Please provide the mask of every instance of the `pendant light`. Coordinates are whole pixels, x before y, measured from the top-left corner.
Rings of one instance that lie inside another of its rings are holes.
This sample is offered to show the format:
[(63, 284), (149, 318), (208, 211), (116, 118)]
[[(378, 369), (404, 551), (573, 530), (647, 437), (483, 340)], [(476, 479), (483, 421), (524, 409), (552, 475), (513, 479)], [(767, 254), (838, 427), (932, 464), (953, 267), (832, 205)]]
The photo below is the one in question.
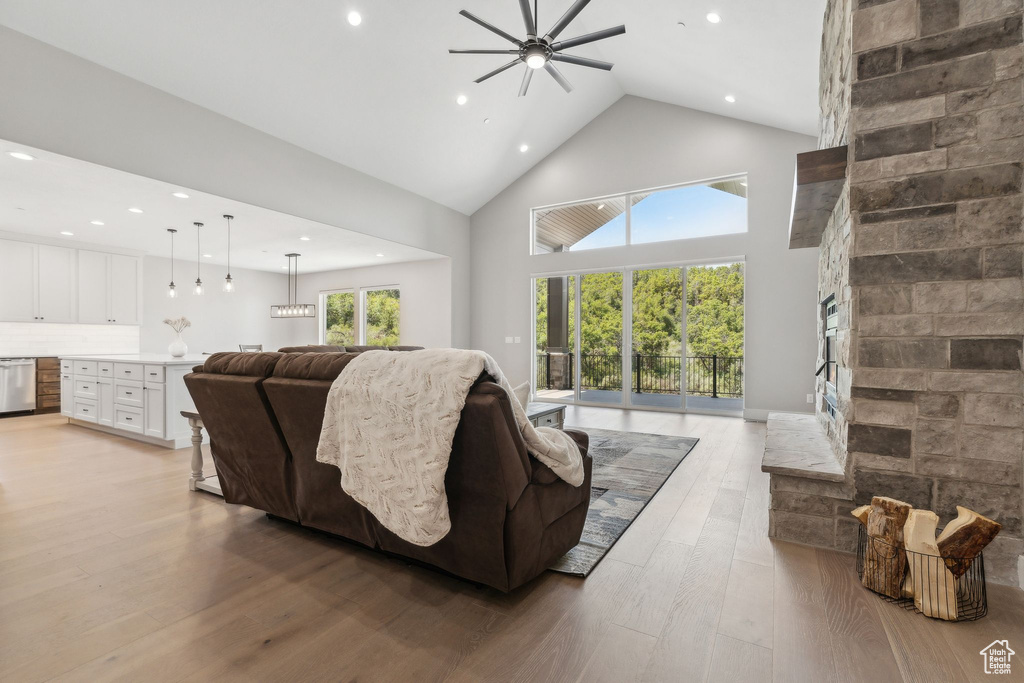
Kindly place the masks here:
[(223, 215), (227, 222), (227, 273), (223, 285), (223, 292), (230, 293), (234, 291), (234, 285), (230, 270), (230, 256), (231, 234), (231, 223), (233, 216), (227, 214)]
[(297, 260), (300, 254), (292, 253), (284, 255), (288, 258), (288, 303), (283, 305), (271, 305), (271, 318), (289, 318), (316, 317), (316, 306), (312, 304), (297, 304), (297, 281), (298, 273)]
[(201, 261), (201, 228), (203, 227), (203, 223), (199, 222), (193, 222), (197, 229), (197, 278), (195, 282), (194, 295), (202, 295), (204, 290), (200, 275)]
[(171, 261), (170, 265), (171, 277), (167, 293), (168, 298), (176, 298), (177, 294), (173, 276), (174, 264), (174, 236), (178, 230), (169, 227), (166, 231), (170, 233), (171, 239)]

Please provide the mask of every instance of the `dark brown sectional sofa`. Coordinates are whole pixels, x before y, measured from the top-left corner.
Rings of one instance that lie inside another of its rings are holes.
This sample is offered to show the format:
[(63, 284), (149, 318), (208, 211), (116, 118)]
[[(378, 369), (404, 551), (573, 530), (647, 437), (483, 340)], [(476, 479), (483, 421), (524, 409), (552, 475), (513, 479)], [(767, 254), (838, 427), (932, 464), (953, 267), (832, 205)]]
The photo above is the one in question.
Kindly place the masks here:
[(390, 553), (425, 563), (450, 573), (507, 592), (531, 580), (579, 541), (586, 517), (590, 495), (592, 465), (585, 433), (569, 431), (584, 453), (586, 477), (582, 486), (573, 488), (528, 454), (505, 390), (483, 377), (470, 391), (455, 437), (445, 482), (452, 526), (448, 535), (434, 546), (422, 547), (407, 543), (383, 527), (373, 516), (340, 488), (340, 470), (315, 459), (326, 401), (331, 384), (356, 352), (320, 352), (304, 353), (217, 353), (184, 379), (209, 434), (213, 456), (226, 502), (241, 504)]

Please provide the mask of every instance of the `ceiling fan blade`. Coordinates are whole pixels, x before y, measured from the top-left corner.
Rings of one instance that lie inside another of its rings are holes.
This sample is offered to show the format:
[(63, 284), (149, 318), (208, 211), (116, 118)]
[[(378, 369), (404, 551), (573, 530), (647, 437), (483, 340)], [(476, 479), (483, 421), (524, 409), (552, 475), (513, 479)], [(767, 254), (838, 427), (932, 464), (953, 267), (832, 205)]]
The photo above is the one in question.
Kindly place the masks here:
[(567, 93), (571, 93), (573, 91), (573, 87), (555, 66), (550, 61), (544, 64), (545, 69), (554, 79)]
[(475, 80), (474, 83), (480, 83), (522, 62), (522, 60), (518, 58), (494, 70)]
[(513, 36), (474, 15), (466, 10), (461, 10), (459, 14), (469, 19), (475, 23), (517, 45), (521, 47), (523, 43)]
[(480, 49), (449, 49), (449, 53), (454, 54), (519, 54), (519, 50)]
[(627, 31), (624, 25), (602, 30), (552, 44), (551, 49), (555, 51), (565, 49), (619, 35), (623, 34)]
[(551, 40), (557, 37), (580, 12), (588, 5), (591, 0), (576, 0), (576, 2), (571, 6), (548, 32), (545, 37)]
[(519, 93), (519, 97), (522, 97), (526, 95), (532, 78), (532, 75), (535, 70), (527, 66), (524, 76)]
[(562, 62), (609, 71), (615, 66), (612, 63), (591, 59), (556, 53), (552, 55), (551, 59)]
[(519, 0), (520, 5), (527, 33), (530, 36), (536, 36), (536, 26), (535, 19), (531, 11), (529, 0)]

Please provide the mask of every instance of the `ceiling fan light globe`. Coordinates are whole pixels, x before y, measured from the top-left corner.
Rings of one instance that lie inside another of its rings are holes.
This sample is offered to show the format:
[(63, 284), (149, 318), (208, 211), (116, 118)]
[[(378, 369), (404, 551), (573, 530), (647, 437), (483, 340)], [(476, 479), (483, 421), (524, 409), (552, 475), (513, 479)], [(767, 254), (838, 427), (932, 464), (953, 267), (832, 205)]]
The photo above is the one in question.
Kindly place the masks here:
[(543, 55), (538, 54), (534, 54), (527, 57), (526, 62), (529, 68), (536, 69), (543, 68), (547, 60)]

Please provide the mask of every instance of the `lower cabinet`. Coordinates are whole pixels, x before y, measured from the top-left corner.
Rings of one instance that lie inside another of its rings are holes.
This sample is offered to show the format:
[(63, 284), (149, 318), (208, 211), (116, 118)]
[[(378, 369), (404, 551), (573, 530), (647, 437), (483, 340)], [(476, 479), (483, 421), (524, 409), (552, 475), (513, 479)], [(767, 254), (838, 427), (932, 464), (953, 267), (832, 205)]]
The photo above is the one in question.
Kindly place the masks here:
[(113, 379), (106, 377), (101, 377), (96, 380), (98, 399), (98, 424), (109, 427), (113, 427), (115, 423), (114, 406), (114, 384)]
[(62, 371), (60, 384), (61, 412), (62, 416), (70, 417), (74, 417), (74, 379), (72, 374), (68, 371)]
[(166, 392), (164, 384), (146, 382), (145, 387), (145, 435), (161, 439), (166, 438)]

